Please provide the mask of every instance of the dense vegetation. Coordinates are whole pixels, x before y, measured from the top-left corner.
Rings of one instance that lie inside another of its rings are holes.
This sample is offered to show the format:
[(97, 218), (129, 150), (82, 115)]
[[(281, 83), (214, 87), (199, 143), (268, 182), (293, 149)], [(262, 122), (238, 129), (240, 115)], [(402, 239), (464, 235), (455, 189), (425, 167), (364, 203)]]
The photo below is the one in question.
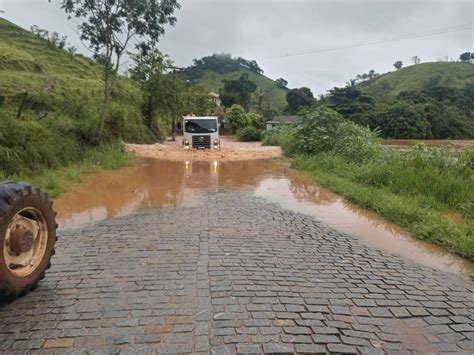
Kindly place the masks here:
[(86, 148), (120, 139), (133, 142), (151, 142), (150, 135), (142, 122), (140, 108), (143, 98), (141, 91), (129, 80), (122, 77), (118, 78), (116, 87), (112, 93), (113, 100), (110, 109), (110, 116), (105, 128), (104, 135), (100, 138), (98, 130), (100, 119), (100, 100), (103, 84), (101, 78), (100, 67), (91, 60), (59, 48), (53, 48), (47, 40), (39, 37), (5, 20), (0, 19), (0, 148), (2, 152), (0, 156), (2, 170), (5, 175), (24, 173), (42, 168), (54, 168), (81, 160), (85, 157)]
[(365, 127), (346, 119), (342, 115), (331, 109), (323, 106), (301, 112), (298, 122), (293, 126), (280, 127), (265, 134), (264, 143), (281, 145), (285, 153), (293, 158), (293, 167), (309, 173), (320, 184), (329, 188), (366, 208), (371, 209), (406, 228), (419, 238), (428, 240), (446, 247), (470, 258), (474, 258), (474, 190), (471, 185), (474, 178), (474, 151), (451, 151), (447, 149), (429, 148), (423, 145), (419, 145), (405, 152), (394, 151), (383, 147), (377, 134)]
[(308, 88), (293, 89), (288, 91), (286, 97), (288, 103), (285, 111), (293, 114), (310, 107), (328, 106), (347, 119), (379, 131), (381, 136), (385, 138), (438, 139), (474, 139), (474, 65), (467, 63), (427, 63), (415, 65), (380, 76), (371, 70), (368, 74), (358, 75), (356, 79), (349, 81), (345, 87), (335, 87), (317, 100)]
[[(107, 117), (101, 130), (102, 97), (104, 88), (103, 67), (99, 62), (74, 53), (74, 49), (66, 48), (64, 39), (58, 35), (45, 35), (44, 31), (29, 32), (1, 18), (0, 21), (0, 179), (10, 178), (30, 180), (43, 174), (51, 176), (48, 171), (74, 164), (117, 166), (116, 162), (127, 160), (118, 141), (149, 143), (170, 135), (172, 120), (186, 113), (209, 114), (214, 109), (208, 99), (206, 89), (187, 84), (171, 73), (167, 73), (167, 66), (172, 64), (167, 58), (157, 55), (164, 65), (158, 66), (151, 76), (140, 76), (145, 58), (136, 57), (132, 79), (118, 74), (113, 87)], [(51, 186), (52, 182), (46, 187), (50, 191), (63, 190), (60, 186)], [(61, 184), (61, 179), (51, 179)], [(149, 90), (154, 90), (152, 97)], [(47, 180), (41, 180), (42, 185)]]

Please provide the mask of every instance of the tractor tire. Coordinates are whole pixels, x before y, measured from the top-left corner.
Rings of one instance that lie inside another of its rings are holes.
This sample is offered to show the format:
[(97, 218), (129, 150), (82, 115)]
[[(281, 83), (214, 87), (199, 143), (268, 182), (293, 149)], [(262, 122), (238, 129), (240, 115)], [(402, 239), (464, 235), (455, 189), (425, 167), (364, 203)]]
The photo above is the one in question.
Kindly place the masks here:
[(55, 254), (54, 246), (57, 239), (56, 231), (57, 227), (55, 219), (56, 214), (52, 207), (52, 202), (48, 199), (47, 194), (28, 184), (8, 181), (0, 184), (0, 299), (9, 301), (26, 294), (37, 287), (38, 282), (44, 278), (45, 272), (50, 266), (50, 259)]

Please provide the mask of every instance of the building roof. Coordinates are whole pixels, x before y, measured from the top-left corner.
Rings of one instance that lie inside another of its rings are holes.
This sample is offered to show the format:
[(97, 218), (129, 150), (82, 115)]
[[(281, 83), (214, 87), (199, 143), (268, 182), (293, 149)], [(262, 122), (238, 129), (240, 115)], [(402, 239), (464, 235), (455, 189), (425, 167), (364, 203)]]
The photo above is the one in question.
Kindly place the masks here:
[(278, 123), (285, 123), (290, 124), (288, 123), (293, 123), (296, 121), (297, 117), (296, 115), (285, 115), (283, 116), (277, 116), (273, 117), (270, 121), (267, 121), (267, 123), (277, 124)]

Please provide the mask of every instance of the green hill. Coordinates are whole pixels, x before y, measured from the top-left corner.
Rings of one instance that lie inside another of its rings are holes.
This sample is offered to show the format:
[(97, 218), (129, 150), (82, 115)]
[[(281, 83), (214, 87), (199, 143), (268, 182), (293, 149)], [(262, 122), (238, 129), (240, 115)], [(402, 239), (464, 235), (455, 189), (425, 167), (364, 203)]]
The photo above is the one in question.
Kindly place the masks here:
[(103, 135), (98, 132), (103, 84), (101, 71), (102, 67), (89, 58), (71, 53), (60, 47), (48, 38), (43, 38), (0, 17), (0, 175), (8, 176), (12, 174), (29, 174), (33, 171), (59, 167), (84, 160), (88, 150), (118, 139), (139, 142), (150, 140), (149, 134), (142, 122), (141, 113), (142, 92), (128, 79), (119, 75), (116, 87), (113, 91), (109, 117)]
[(433, 62), (414, 65), (381, 75), (370, 81), (361, 83), (360, 87), (375, 98), (385, 102), (393, 102), (401, 91), (421, 91), (427, 86), (440, 86), (450, 88), (462, 88), (466, 85), (474, 85), (474, 65), (457, 62)]
[(255, 105), (262, 109), (282, 110), (286, 103), (286, 90), (278, 86), (275, 81), (263, 75), (263, 71), (255, 60), (248, 60), (241, 57), (235, 58), (230, 54), (214, 54), (198, 59), (194, 59), (194, 65), (183, 69), (179, 74), (181, 78), (194, 84), (202, 86), (209, 91), (219, 93), (219, 89), (223, 88), (223, 80), (234, 80), (239, 79), (242, 74), (248, 75), (248, 79), (256, 84), (257, 88), (253, 95), (252, 100)]
[(202, 77), (197, 80), (197, 83), (203, 86), (210, 91), (219, 93), (219, 89), (223, 87), (222, 80), (231, 80), (238, 79), (243, 74), (247, 74), (249, 79), (257, 85), (257, 89), (254, 95), (255, 96), (263, 93), (264, 97), (268, 97), (270, 106), (278, 110), (282, 109), (286, 104), (286, 91), (276, 85), (274, 81), (264, 75), (256, 73), (248, 69), (241, 67), (237, 71), (223, 74), (220, 74), (210, 70), (204, 70)]
[(354, 85), (354, 82), (344, 88), (334, 88), (321, 102), (326, 104), (347, 118), (380, 131), (381, 135), (386, 138), (415, 139), (474, 139), (474, 65), (469, 63), (437, 62), (415, 65), (382, 75)]

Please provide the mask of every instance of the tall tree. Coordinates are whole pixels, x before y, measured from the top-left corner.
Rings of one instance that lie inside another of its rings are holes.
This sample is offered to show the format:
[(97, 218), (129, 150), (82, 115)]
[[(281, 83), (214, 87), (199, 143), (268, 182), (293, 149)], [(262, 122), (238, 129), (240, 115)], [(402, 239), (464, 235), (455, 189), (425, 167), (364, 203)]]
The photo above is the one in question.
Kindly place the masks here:
[(469, 63), (473, 58), (474, 60), (474, 53), (467, 52), (463, 52), (459, 57), (460, 60), (465, 63)]
[(314, 103), (314, 96), (310, 89), (306, 87), (300, 87), (302, 88), (289, 90), (286, 95), (286, 99), (288, 104), (288, 106), (290, 113), (296, 113), (302, 108), (311, 106), (312, 103)]
[(222, 103), (225, 107), (230, 107), (235, 104), (239, 105), (243, 107), (248, 111), (249, 109), (251, 98), (252, 93), (256, 91), (257, 87), (255, 83), (248, 79), (248, 75), (242, 74), (239, 79), (235, 80), (223, 80), (224, 87), (220, 91), (220, 96)]
[(277, 86), (283, 89), (287, 89), (288, 81), (282, 78), (278, 78), (280, 79), (276, 79), (275, 82)]
[(392, 65), (398, 70), (401, 69), (403, 66), (403, 62), (399, 60), (397, 61)]
[(328, 106), (344, 116), (345, 117), (350, 118), (354, 115), (363, 112), (365, 112), (373, 108), (374, 103), (373, 98), (363, 92), (355, 85), (348, 85), (343, 88), (334, 88), (329, 91), (329, 95), (324, 99)]
[(146, 53), (142, 53), (132, 56), (135, 65), (130, 71), (131, 78), (139, 84), (144, 94), (145, 98), (142, 110), (145, 123), (149, 130), (154, 134), (156, 138), (162, 138), (156, 121), (159, 108), (163, 109), (163, 94), (167, 91), (165, 73), (166, 70), (172, 67), (173, 63), (157, 49), (152, 49)]
[(174, 25), (177, 19), (172, 15), (180, 6), (177, 0), (61, 0), (62, 6), (69, 18), (76, 17), (81, 21), (78, 27), (81, 39), (89, 42), (90, 46), (94, 53), (95, 58), (99, 60), (104, 66), (104, 92), (101, 113), (100, 127), (101, 133), (104, 129), (107, 118), (111, 95), (123, 55), (127, 50), (132, 40), (136, 43), (135, 48), (145, 53), (156, 44), (165, 31), (165, 25)]

